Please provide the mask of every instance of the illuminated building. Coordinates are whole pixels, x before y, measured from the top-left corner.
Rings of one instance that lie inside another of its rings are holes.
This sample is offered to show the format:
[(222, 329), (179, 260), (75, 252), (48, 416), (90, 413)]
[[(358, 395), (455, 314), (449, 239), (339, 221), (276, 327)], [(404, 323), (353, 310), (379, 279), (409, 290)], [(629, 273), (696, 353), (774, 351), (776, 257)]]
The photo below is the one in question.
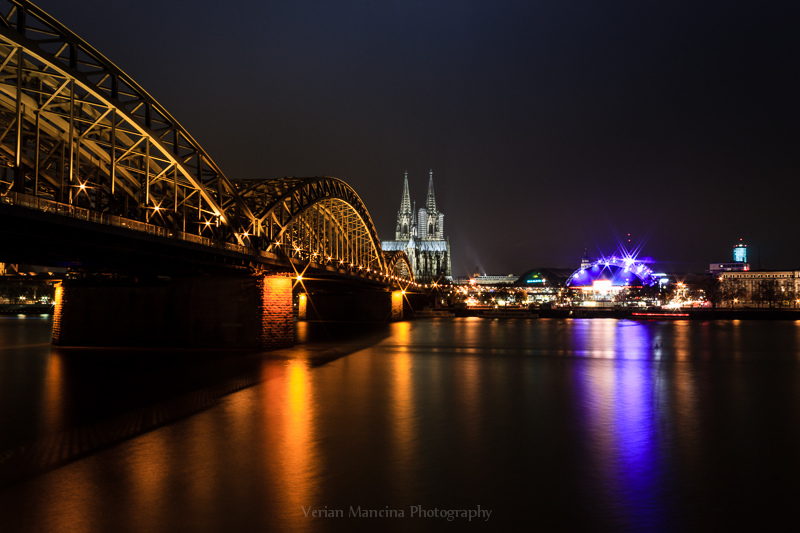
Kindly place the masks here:
[(751, 266), (747, 263), (735, 262), (729, 262), (727, 263), (713, 263), (709, 265), (708, 273), (713, 275), (717, 275), (723, 272), (734, 272), (749, 271)]
[(528, 295), (529, 303), (537, 305), (556, 303), (563, 294), (566, 283), (573, 271), (572, 269), (550, 268), (536, 268), (528, 271), (521, 275), (515, 283), (515, 286), (523, 288)]
[(513, 285), (518, 279), (518, 277), (512, 274), (507, 275), (477, 275), (473, 277), (471, 281), (478, 285)]
[(733, 247), (733, 262), (715, 263), (710, 264), (707, 272), (712, 275), (718, 276), (721, 272), (741, 272), (750, 270), (750, 266), (747, 262), (747, 247), (745, 243), (744, 245), (741, 241)]
[(747, 263), (747, 248), (746, 244), (740, 243), (734, 246), (733, 252), (733, 256), (734, 262), (743, 263)]
[(794, 270), (772, 271), (761, 270), (753, 271), (729, 271), (718, 273), (722, 292), (723, 305), (734, 307), (742, 306), (769, 307), (800, 307), (800, 271)]
[[(592, 262), (582, 261), (580, 268), (573, 272), (566, 283), (566, 287), (572, 291), (577, 299), (583, 302), (583, 305), (613, 305), (612, 302), (618, 302), (631, 298), (630, 291), (634, 289), (640, 290), (649, 288), (660, 289), (660, 278), (641, 260), (637, 259), (635, 255), (624, 251), (618, 256), (603, 257)], [(641, 295), (632, 299), (641, 300)]]
[(444, 235), (444, 214), (438, 211), (434, 195), (432, 169), (429, 174), (429, 184), (425, 207), (418, 210), (411, 204), (407, 172), (405, 173), (401, 204), (397, 217), (395, 240), (382, 242), (382, 250), (387, 251), (402, 250), (406, 252), (413, 269), (415, 278), (420, 284), (445, 278), (452, 281), (450, 242)]
[(584, 269), (590, 267), (592, 262), (589, 256), (588, 257), (588, 253), (585, 249), (584, 254), (584, 255), (581, 261), (581, 268)]
[(643, 286), (653, 286), (657, 284), (658, 280), (650, 268), (640, 261), (631, 256), (621, 257), (612, 256), (602, 258), (591, 263), (587, 267), (583, 266), (574, 272), (567, 281), (566, 285), (570, 287), (583, 288), (596, 286), (607, 287), (623, 287), (632, 285)]
[(551, 268), (541, 268), (539, 269), (533, 269), (526, 272), (518, 278), (515, 285), (530, 288), (562, 289), (573, 272), (571, 269)]

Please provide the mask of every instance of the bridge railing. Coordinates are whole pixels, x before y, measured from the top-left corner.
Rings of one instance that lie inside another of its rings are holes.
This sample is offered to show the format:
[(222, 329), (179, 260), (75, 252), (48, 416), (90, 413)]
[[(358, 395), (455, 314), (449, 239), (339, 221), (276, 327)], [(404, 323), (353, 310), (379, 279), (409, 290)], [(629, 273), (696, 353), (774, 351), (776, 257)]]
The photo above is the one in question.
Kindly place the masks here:
[[(248, 255), (254, 255), (254, 250), (249, 247), (196, 235), (114, 215), (98, 212), (88, 209), (20, 193), (10, 191), (4, 196), (0, 196), (0, 203), (37, 210), (46, 213), (50, 213), (94, 223), (123, 228), (156, 236), (186, 241), (213, 248), (228, 250)], [(376, 271), (370, 272), (359, 269), (330, 265), (319, 264), (317, 268), (346, 272), (364, 278), (374, 279), (380, 274)], [(257, 253), (259, 257), (266, 260), (281, 261), (287, 259), (280, 254), (259, 250)]]
[(95, 223), (124, 228), (145, 233), (150, 235), (187, 241), (210, 247), (234, 251), (244, 254), (252, 254), (252, 248), (192, 234), (118, 216), (93, 211), (89, 209), (70, 205), (11, 191), (4, 196), (0, 197), (0, 202), (11, 205), (28, 208)]

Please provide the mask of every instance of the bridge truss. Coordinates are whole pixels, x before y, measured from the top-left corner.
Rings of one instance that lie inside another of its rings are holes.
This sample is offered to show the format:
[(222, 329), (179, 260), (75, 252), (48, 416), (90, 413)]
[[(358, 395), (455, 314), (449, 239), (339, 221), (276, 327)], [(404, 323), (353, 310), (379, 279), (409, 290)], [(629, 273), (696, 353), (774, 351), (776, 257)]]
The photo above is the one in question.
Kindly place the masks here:
[(404, 251), (399, 250), (395, 251), (387, 251), (383, 252), (387, 269), (393, 275), (402, 279), (413, 279), (413, 269), (407, 255)]
[(411, 279), (411, 271), (395, 258), (387, 265), (375, 227), (363, 203), (352, 188), (337, 178), (286, 178), (275, 180), (229, 180), (192, 136), (159, 104), (128, 75), (66, 27), (27, 0), (0, 0), (0, 200), (97, 222), (108, 223), (256, 255), (280, 256)]
[(335, 178), (325, 177), (321, 178), (285, 178), (278, 180), (252, 180), (236, 182), (240, 196), (255, 217), (252, 230), (260, 243), (260, 248), (270, 253), (282, 253), (290, 257), (381, 272), (386, 270), (377, 233), (365, 206), (353, 189), (344, 182)]

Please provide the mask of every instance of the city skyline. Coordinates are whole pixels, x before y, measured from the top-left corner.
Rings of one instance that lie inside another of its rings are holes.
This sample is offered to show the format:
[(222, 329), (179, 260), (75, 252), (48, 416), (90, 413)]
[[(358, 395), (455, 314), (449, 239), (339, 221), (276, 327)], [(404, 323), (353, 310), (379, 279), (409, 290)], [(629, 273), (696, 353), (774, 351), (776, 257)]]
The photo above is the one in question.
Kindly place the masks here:
[(47, 0), (36, 3), (81, 36), (140, 83), (184, 125), (232, 179), (332, 175), (351, 184), (368, 207), (382, 240), (392, 237), (403, 172), (407, 170), (412, 191), (424, 190), (430, 168), (435, 172), (438, 206), (448, 214), (454, 275), (466, 275), (477, 266), (490, 274), (521, 273), (532, 267), (577, 267), (584, 250), (613, 252), (617, 235), (631, 234), (662, 271), (703, 270), (711, 262), (729, 260), (731, 247), (741, 238), (750, 246), (753, 268), (800, 268), (799, 229), (792, 216), (798, 187), (797, 75), (800, 8), (789, 3), (753, 8), (744, 4), (672, 3), (667, 6), (640, 6), (623, 3), (548, 5), (537, 3), (350, 4), (229, 2), (223, 12), (188, 2), (160, 3), (144, 0), (135, 7), (90, 0), (68, 3)]

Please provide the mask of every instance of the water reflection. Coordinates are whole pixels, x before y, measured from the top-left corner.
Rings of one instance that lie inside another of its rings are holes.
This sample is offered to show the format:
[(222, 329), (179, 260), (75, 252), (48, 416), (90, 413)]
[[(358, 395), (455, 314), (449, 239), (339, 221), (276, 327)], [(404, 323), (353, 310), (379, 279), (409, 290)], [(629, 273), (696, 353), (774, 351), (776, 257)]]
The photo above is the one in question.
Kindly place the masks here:
[[(302, 508), (388, 507), (491, 508), (493, 530), (703, 530), (737, 521), (744, 506), (772, 509), (771, 517), (780, 517), (783, 503), (796, 501), (800, 464), (796, 451), (800, 445), (800, 378), (797, 352), (800, 327), (792, 323), (641, 322), (609, 320), (562, 320), (496, 321), (457, 320), (392, 324), (389, 337), (341, 358), (317, 359), (302, 345), (273, 358), (257, 358), (237, 370), (254, 368), (258, 384), (226, 396), (204, 410), (178, 420), (163, 414), (176, 398), (153, 397), (147, 409), (134, 410), (102, 428), (110, 433), (146, 426), (146, 417), (169, 423), (90, 456), (3, 491), (0, 506), (4, 530), (59, 530), (67, 524), (81, 530), (175, 531), (268, 530), (439, 530), (444, 521), (311, 520), (303, 515)], [(80, 420), (81, 390), (121, 366), (94, 396), (129, 409), (124, 397), (138, 385), (152, 386), (158, 370), (180, 383), (202, 368), (204, 377), (228, 367), (228, 359), (166, 365), (158, 354), (41, 354), (12, 358), (10, 349), (0, 352), (0, 381), (9, 385), (28, 374), (27, 394), (36, 399), (35, 423), (50, 431), (70, 420)], [(98, 436), (89, 431), (69, 433), (55, 441), (47, 453), (74, 448)], [(35, 373), (22, 370), (30, 359), (42, 364)], [(138, 369), (137, 378), (119, 382), (130, 369)], [(453, 530), (477, 526), (456, 522)], [(98, 365), (104, 372), (86, 375)]]
[(64, 418), (64, 380), (61, 355), (56, 352), (52, 352), (48, 357), (44, 382), (42, 414), (41, 418), (42, 422), (42, 426), (41, 430), (46, 434), (55, 432), (61, 430)]
[(587, 352), (601, 359), (591, 359), (574, 367), (580, 396), (574, 399), (582, 411), (581, 421), (587, 434), (586, 446), (592, 455), (588, 466), (594, 477), (594, 489), (603, 499), (605, 506), (613, 512), (621, 523), (631, 525), (665, 526), (672, 519), (659, 504), (659, 489), (667, 483), (663, 473), (660, 427), (661, 409), (658, 398), (664, 391), (660, 389), (659, 373), (660, 369), (650, 327), (632, 321), (593, 321), (577, 329), (578, 336), (584, 344), (588, 341)]
[[(224, 427), (231, 440), (226, 442), (217, 437), (216, 433), (221, 425), (219, 420), (209, 416), (197, 416), (187, 433), (184, 440), (187, 452), (181, 458), (180, 471), (187, 473), (192, 473), (191, 463), (203, 465), (212, 465), (219, 456), (225, 454), (226, 444), (230, 443), (233, 447), (245, 445), (247, 430), (244, 426), (248, 423), (246, 417), (225, 416), (224, 420), (228, 422)], [(187, 484), (187, 499), (193, 502), (197, 515), (209, 521), (204, 515), (212, 508), (218, 496), (216, 492), (223, 483), (224, 475), (215, 468), (203, 468), (198, 475), (193, 476)], [(232, 396), (222, 407), (226, 416), (243, 406), (256, 403), (251, 392)]]
[(475, 452), (479, 451), (477, 445), (480, 441), (481, 424), (483, 413), (481, 402), (481, 386), (482, 368), (478, 356), (465, 354), (463, 362), (459, 367), (456, 377), (460, 385), (457, 392), (460, 416), (462, 422), (463, 442)]
[(154, 432), (145, 439), (131, 447), (128, 459), (122, 466), (127, 470), (123, 473), (129, 481), (128, 496), (132, 510), (131, 515), (133, 529), (144, 531), (154, 529), (161, 519), (162, 505), (166, 498), (166, 492), (170, 489), (170, 484), (177, 468), (171, 459), (176, 458), (172, 456), (167, 432)]
[[(8, 531), (92, 531), (100, 521), (104, 508), (98, 505), (93, 505), (89, 502), (100, 501), (108, 495), (102, 493), (102, 488), (97, 482), (98, 473), (90, 469), (75, 469), (68, 478), (59, 483), (44, 483), (29, 494), (27, 498), (16, 498), (13, 502), (15, 510), (22, 516), (15, 516), (17, 521), (12, 520), (8, 525)], [(5, 516), (11, 515), (7, 510)]]
[(314, 435), (315, 404), (308, 363), (304, 360), (291, 360), (287, 364), (280, 379), (268, 382), (265, 387), (262, 409), (265, 419), (265, 426), (274, 436), (267, 441), (272, 450), (265, 457), (272, 463), (277, 458), (278, 463), (276, 483), (277, 487), (275, 494), (279, 507), (296, 510), (317, 500), (315, 492), (316, 482), (315, 474), (320, 468)]
[(392, 462), (393, 474), (398, 490), (402, 491), (402, 499), (407, 500), (413, 496), (412, 490), (415, 485), (414, 471), (407, 466), (416, 463), (417, 425), (416, 400), (414, 396), (413, 381), (413, 366), (412, 357), (408, 349), (411, 325), (407, 323), (399, 323), (393, 330), (393, 342), (397, 343), (398, 347), (392, 358), (391, 398), (390, 403), (393, 434), (391, 440), (394, 458)]

